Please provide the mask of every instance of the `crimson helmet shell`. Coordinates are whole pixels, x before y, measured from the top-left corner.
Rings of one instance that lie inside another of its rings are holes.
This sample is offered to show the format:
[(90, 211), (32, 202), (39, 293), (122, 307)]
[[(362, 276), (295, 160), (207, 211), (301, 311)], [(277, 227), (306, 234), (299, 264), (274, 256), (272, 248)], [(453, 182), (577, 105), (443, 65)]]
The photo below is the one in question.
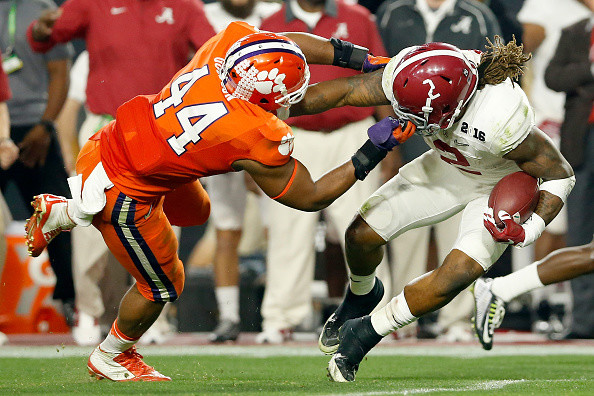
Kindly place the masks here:
[(428, 134), (434, 133), (437, 129), (450, 127), (472, 96), (476, 89), (478, 81), (478, 73), (476, 65), (465, 57), (463, 53), (455, 46), (444, 43), (429, 43), (424, 45), (414, 47), (404, 54), (395, 69), (392, 87), (395, 101), (393, 105), (396, 114), (414, 122), (421, 133)]

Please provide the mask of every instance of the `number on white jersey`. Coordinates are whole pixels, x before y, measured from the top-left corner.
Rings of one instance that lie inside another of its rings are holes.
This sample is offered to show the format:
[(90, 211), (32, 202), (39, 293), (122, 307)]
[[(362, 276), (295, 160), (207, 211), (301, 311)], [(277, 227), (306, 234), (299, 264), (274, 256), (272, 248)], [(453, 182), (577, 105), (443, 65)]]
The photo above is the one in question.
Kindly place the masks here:
[[(228, 113), (224, 102), (214, 102), (185, 106), (175, 112), (179, 123), (183, 130), (179, 136), (173, 135), (166, 140), (178, 156), (186, 152), (185, 146), (191, 142), (195, 144), (200, 140), (200, 134), (213, 123)], [(184, 96), (196, 81), (209, 74), (208, 64), (179, 76), (172, 82), (170, 90), (172, 95), (153, 104), (153, 109), (156, 119), (165, 114), (165, 110), (170, 107), (175, 107), (181, 104)]]

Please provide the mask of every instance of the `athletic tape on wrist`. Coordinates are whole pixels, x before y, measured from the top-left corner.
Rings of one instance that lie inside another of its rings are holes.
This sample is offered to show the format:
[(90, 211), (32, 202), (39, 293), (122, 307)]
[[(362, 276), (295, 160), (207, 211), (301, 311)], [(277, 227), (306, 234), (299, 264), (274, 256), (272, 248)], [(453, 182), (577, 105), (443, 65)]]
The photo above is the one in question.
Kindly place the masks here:
[(355, 175), (358, 180), (364, 180), (371, 170), (373, 170), (378, 163), (387, 155), (387, 151), (377, 147), (368, 139), (360, 149), (353, 155), (351, 159), (355, 169)]
[(334, 54), (333, 65), (345, 68), (349, 68), (360, 71), (362, 70), (363, 64), (369, 51), (367, 48), (356, 45), (352, 43), (335, 38), (331, 38), (330, 41), (334, 48)]
[(572, 190), (575, 184), (576, 180), (575, 176), (570, 176), (570, 177), (562, 179), (551, 180), (543, 182), (539, 187), (541, 191), (546, 191), (558, 197), (565, 203), (569, 194)]
[(527, 221), (522, 224), (525, 234), (525, 238), (523, 242), (518, 246), (522, 247), (527, 246), (533, 243), (541, 235), (544, 230), (546, 226), (545, 222), (537, 213), (533, 213)]

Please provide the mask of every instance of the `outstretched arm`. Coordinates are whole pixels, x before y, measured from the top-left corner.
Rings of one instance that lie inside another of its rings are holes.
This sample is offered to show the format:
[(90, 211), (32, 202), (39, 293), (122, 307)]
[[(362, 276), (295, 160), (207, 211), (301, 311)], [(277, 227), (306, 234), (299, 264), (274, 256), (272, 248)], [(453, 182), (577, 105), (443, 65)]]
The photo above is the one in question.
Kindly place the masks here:
[(328, 206), (351, 187), (357, 180), (353, 163), (349, 161), (327, 173), (314, 183), (307, 168), (297, 160), (292, 159), (286, 164), (279, 167), (267, 166), (252, 160), (239, 160), (234, 163), (234, 169), (245, 170), (265, 193), (279, 202), (287, 206), (304, 211), (315, 211), (323, 209)]
[(383, 91), (381, 83), (383, 70), (379, 70), (371, 73), (356, 75), (354, 76), (321, 82), (310, 86), (307, 91), (302, 101), (292, 106), (290, 110), (291, 116), (315, 114), (334, 108), (344, 106), (353, 106), (362, 107), (384, 105), (390, 104)]
[(282, 34), (296, 42), (306, 57), (307, 62), (311, 64), (332, 65), (334, 57), (334, 48), (329, 39), (319, 36), (307, 33), (295, 32), (287, 32)]

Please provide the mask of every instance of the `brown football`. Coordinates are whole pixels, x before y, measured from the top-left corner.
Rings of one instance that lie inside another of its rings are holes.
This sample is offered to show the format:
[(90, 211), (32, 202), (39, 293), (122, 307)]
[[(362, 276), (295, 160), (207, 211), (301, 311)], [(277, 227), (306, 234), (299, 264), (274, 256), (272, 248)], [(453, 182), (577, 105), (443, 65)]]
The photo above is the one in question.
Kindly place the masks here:
[(508, 175), (501, 179), (495, 186), (490, 194), (488, 203), (489, 207), (493, 209), (494, 218), (496, 225), (503, 225), (498, 216), (498, 212), (502, 210), (510, 214), (515, 222), (520, 224), (528, 219), (535, 209), (539, 199), (539, 188), (537, 179), (523, 171), (519, 171)]

